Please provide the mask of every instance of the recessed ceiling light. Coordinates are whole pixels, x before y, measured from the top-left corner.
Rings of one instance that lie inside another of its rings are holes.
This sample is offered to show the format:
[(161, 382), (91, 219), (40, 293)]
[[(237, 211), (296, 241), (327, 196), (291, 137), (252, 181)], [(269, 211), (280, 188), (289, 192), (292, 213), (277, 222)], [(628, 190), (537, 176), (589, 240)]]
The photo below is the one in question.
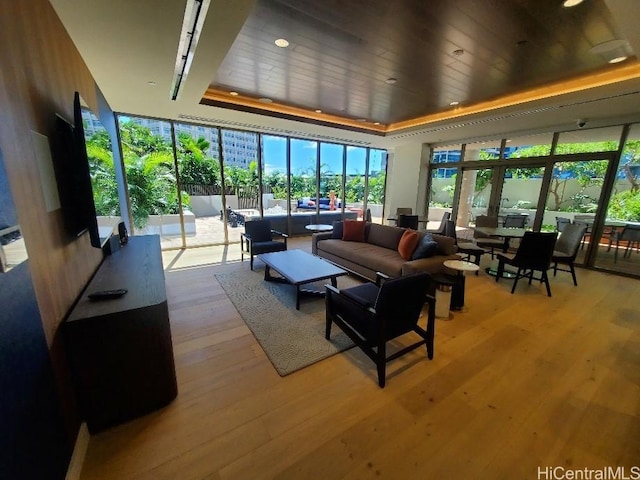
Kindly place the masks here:
[(622, 56), (614, 57), (607, 62), (612, 64), (615, 63), (619, 63), (626, 60), (629, 57), (622, 55), (624, 56)]
[(322, 110), (320, 109), (316, 109), (315, 112), (318, 113), (322, 113)]
[(465, 53), (463, 49), (457, 49), (452, 52), (454, 56), (461, 56)]
[(380, 125), (380, 122), (374, 122), (374, 125)]
[(156, 82), (154, 81), (149, 81), (146, 83), (150, 86), (156, 86)]
[(275, 45), (281, 48), (285, 48), (289, 46), (289, 42), (287, 40), (283, 38), (280, 38), (275, 40)]
[(274, 101), (270, 98), (264, 97), (259, 98), (259, 101), (263, 103), (271, 103)]
[(387, 84), (392, 85), (396, 83), (397, 83), (397, 79), (392, 77), (391, 77), (385, 80), (386, 85)]
[(229, 95), (234, 96), (238, 96), (239, 94), (239, 93), (235, 91), (231, 91), (230, 90)]
[(459, 105), (459, 101), (453, 101), (448, 105), (453, 106)]
[(563, 7), (573, 7), (583, 2), (583, 0), (564, 0), (562, 4)]

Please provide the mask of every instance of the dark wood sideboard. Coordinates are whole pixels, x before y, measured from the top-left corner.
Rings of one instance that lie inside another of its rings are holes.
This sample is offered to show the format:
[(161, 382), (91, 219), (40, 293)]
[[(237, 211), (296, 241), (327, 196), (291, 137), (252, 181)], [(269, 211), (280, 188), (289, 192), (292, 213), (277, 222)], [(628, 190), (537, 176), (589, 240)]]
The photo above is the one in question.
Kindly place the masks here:
[[(158, 235), (132, 236), (119, 250), (106, 257), (64, 324), (65, 341), (73, 379), (81, 412), (91, 434), (150, 412), (170, 403), (178, 395), (160, 244)], [(127, 289), (127, 293), (119, 298), (95, 301), (89, 300), (89, 294), (97, 291)]]

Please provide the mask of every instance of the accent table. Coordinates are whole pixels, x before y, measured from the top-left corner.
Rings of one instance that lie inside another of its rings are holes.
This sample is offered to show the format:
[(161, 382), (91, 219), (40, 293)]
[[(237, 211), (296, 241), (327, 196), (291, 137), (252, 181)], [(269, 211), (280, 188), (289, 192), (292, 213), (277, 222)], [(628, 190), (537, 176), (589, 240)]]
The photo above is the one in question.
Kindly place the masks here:
[(454, 310), (460, 310), (464, 307), (465, 283), (465, 272), (476, 272), (480, 269), (475, 263), (459, 260), (447, 260), (442, 263), (446, 267), (457, 271), (457, 278), (458, 282), (453, 286), (451, 304), (451, 308)]

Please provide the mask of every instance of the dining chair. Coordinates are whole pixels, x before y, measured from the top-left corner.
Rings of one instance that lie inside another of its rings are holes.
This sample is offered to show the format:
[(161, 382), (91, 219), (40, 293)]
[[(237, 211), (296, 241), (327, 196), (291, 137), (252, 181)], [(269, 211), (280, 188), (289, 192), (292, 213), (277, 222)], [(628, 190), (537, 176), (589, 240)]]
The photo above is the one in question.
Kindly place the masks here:
[(397, 226), (400, 227), (409, 228), (414, 230), (418, 230), (418, 215), (414, 215), (400, 214), (397, 218)]
[[(505, 265), (510, 265), (517, 268), (511, 293), (513, 294), (515, 290), (519, 279), (525, 277), (529, 278), (529, 285), (531, 285), (533, 278), (545, 283), (548, 297), (551, 297), (551, 292), (547, 272), (550, 266), (557, 237), (557, 232), (538, 232), (526, 231), (515, 254), (501, 253), (497, 253), (498, 263), (498, 269), (496, 277), (497, 283), (503, 275)], [(535, 271), (540, 271), (540, 277), (533, 277)]]
[[(466, 241), (460, 241), (458, 240), (454, 221), (448, 220), (445, 232), (445, 236), (452, 237), (458, 249), (456, 253), (460, 254), (463, 260), (471, 262), (479, 266), (480, 265), (481, 257), (486, 251), (481, 247), (472, 242)], [(479, 271), (474, 272), (477, 277)]]
[(447, 221), (450, 220), (451, 214), (450, 212), (445, 211), (442, 216), (440, 226), (436, 229), (427, 229), (426, 232), (434, 234), (445, 235), (446, 225), (447, 225)]
[[(475, 230), (474, 231), (474, 236), (475, 242), (478, 246), (489, 249), (492, 260), (494, 257), (496, 247), (500, 250), (504, 249), (505, 241), (503, 237), (489, 237)], [(475, 227), (485, 227), (498, 228), (498, 216), (477, 215), (475, 222)]]
[[(574, 265), (575, 259), (579, 250), (584, 234), (586, 228), (582, 225), (569, 223), (565, 225), (557, 240), (552, 256), (553, 272), (555, 277), (558, 270), (562, 271), (571, 272), (574, 285), (577, 286), (577, 280)], [(561, 268), (557, 265), (566, 265), (570, 270)]]

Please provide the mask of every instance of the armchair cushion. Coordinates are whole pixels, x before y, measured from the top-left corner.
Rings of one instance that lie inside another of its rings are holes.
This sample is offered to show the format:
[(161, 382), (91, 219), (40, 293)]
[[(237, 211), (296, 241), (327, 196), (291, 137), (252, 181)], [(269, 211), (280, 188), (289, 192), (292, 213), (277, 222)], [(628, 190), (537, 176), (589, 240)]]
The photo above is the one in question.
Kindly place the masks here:
[(345, 220), (343, 223), (343, 233), (342, 240), (346, 241), (363, 242), (365, 241), (365, 234), (366, 222), (353, 220)]

